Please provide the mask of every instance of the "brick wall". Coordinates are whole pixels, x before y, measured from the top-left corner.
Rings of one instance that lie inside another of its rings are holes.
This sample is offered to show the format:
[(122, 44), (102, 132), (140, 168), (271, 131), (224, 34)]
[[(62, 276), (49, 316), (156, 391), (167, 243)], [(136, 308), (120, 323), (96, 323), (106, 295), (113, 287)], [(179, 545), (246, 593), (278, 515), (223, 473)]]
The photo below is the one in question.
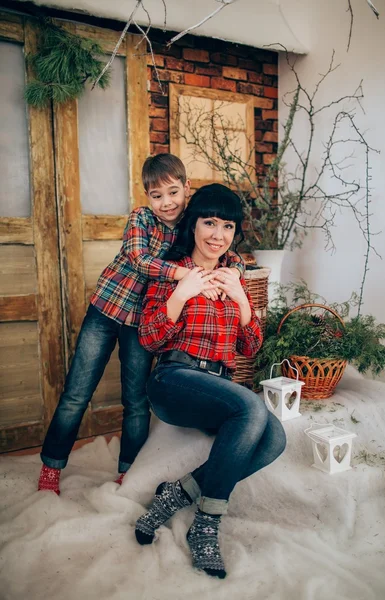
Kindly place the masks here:
[(278, 85), (278, 57), (276, 53), (213, 39), (191, 36), (187, 36), (166, 50), (163, 34), (152, 31), (153, 47), (158, 73), (164, 89), (164, 96), (160, 92), (154, 68), (149, 57), (148, 64), (148, 78), (150, 82), (149, 100), (150, 108), (150, 137), (152, 154), (169, 151), (169, 107), (168, 86), (169, 82), (241, 93), (255, 96), (255, 134), (256, 168), (257, 174), (264, 175), (266, 167), (271, 163), (277, 150), (278, 134), (278, 115), (277, 111)]

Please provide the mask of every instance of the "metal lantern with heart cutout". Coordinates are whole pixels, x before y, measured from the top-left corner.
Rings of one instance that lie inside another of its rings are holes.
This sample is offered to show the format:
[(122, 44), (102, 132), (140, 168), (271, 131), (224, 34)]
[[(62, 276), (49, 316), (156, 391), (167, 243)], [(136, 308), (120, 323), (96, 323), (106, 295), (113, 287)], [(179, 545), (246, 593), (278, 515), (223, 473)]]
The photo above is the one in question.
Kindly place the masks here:
[[(281, 422), (302, 416), (299, 410), (301, 393), (301, 389), (304, 384), (304, 382), (298, 380), (298, 372), (290, 363), (286, 358), (280, 363), (274, 363), (271, 368), (270, 375), (270, 379), (259, 382), (263, 387), (264, 395), (264, 399), (267, 407)], [(292, 369), (297, 372), (297, 379), (293, 379), (281, 376), (272, 378), (273, 370), (275, 366), (281, 365), (286, 361)]]
[(310, 428), (306, 429), (304, 433), (311, 439), (312, 443), (314, 462), (312, 466), (320, 470), (330, 474), (345, 471), (351, 469), (352, 440), (357, 437), (355, 433), (352, 433), (333, 425), (321, 425), (313, 424)]

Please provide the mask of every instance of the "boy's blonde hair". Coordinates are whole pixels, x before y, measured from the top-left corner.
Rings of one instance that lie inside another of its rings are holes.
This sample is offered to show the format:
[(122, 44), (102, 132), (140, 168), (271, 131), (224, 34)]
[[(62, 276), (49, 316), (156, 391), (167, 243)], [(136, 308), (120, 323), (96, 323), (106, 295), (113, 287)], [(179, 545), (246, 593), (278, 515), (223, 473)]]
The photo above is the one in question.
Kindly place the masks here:
[(167, 183), (172, 179), (180, 180), (184, 186), (187, 180), (186, 170), (182, 161), (176, 156), (172, 154), (166, 153), (148, 157), (144, 162), (142, 170), (142, 181), (146, 192), (155, 187), (163, 183)]

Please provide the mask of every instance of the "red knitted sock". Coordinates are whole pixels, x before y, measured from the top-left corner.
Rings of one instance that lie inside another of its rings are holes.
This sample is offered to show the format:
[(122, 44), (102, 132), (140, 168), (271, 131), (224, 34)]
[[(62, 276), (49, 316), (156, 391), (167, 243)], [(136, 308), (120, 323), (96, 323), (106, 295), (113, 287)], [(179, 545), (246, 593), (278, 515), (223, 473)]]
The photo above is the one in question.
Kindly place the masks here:
[(43, 464), (40, 474), (38, 485), (38, 490), (47, 490), (55, 492), (58, 495), (60, 495), (59, 482), (61, 473), (61, 469), (51, 468)]
[(115, 480), (115, 484), (116, 483), (120, 485), (122, 485), (123, 479), (125, 475), (125, 471), (124, 473), (120, 473), (118, 478)]

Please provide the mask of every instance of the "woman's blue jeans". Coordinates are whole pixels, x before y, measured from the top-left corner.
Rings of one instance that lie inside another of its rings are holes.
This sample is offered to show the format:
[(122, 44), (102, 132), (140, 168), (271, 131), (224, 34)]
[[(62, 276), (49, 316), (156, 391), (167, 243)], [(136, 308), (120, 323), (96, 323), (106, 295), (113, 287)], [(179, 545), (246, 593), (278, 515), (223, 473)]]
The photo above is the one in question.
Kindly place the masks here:
[(161, 420), (171, 425), (215, 431), (216, 436), (207, 461), (188, 475), (182, 478), (182, 485), (194, 500), (200, 495), (200, 508), (206, 512), (216, 514), (226, 513), (228, 499), (237, 482), (251, 475), (274, 461), (284, 450), (286, 443), (286, 437), (281, 423), (267, 408), (259, 396), (250, 390), (223, 377), (214, 376), (196, 368), (186, 366), (176, 362), (160, 363), (152, 373), (147, 384), (147, 393), (154, 412)]
[(43, 463), (50, 467), (62, 469), (66, 466), (70, 452), (76, 439), (83, 415), (94, 393), (117, 342), (119, 342), (119, 356), (121, 364), (121, 376), (123, 415), (121, 446), (119, 460), (119, 472), (125, 472), (134, 460), (148, 436), (150, 417), (149, 406), (145, 386), (151, 370), (152, 355), (139, 344), (137, 328), (120, 324), (104, 315), (90, 304), (80, 331), (74, 356), (65, 383), (64, 389), (46, 435), (41, 455)]

